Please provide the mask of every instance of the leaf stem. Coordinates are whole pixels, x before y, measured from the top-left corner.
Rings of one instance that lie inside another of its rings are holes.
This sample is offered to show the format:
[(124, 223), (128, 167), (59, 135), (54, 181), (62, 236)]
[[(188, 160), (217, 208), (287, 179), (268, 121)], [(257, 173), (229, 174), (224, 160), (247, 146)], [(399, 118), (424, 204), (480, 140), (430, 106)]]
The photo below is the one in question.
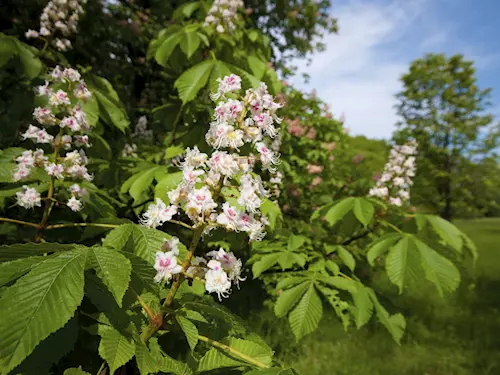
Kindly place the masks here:
[(399, 233), (404, 233), (403, 231), (393, 224), (389, 222), (384, 220), (384, 224), (390, 227)]
[(193, 230), (193, 227), (181, 221), (175, 220), (169, 220), (168, 222), (183, 226), (184, 227), (188, 229)]
[[(178, 274), (176, 279), (171, 286), (168, 294), (162, 306), (163, 309), (168, 308), (173, 302), (175, 296), (181, 284), (184, 280), (184, 274), (189, 267), (196, 248), (201, 238), (205, 225), (201, 225), (194, 230), (192, 239), (185, 259), (182, 264), (182, 269), (180, 274)], [(162, 313), (157, 321), (150, 323), (146, 329), (146, 330), (141, 333), (141, 338), (145, 343), (151, 338), (153, 334), (159, 330), (163, 324), (164, 313)]]
[(269, 368), (270, 366), (263, 363), (229, 346), (217, 341), (211, 339), (205, 336), (198, 335), (198, 340), (202, 341), (216, 348), (239, 357), (248, 363), (260, 368)]
[(17, 224), (29, 226), (37, 228), (40, 228), (40, 225), (36, 223), (33, 223), (20, 220), (13, 219), (0, 217), (0, 221), (7, 222), (9, 222)]
[(46, 226), (45, 230), (59, 229), (59, 228), (80, 227), (96, 227), (109, 228), (111, 229), (116, 228), (120, 225), (116, 224), (110, 224), (90, 223), (65, 223), (63, 224), (57, 224)]

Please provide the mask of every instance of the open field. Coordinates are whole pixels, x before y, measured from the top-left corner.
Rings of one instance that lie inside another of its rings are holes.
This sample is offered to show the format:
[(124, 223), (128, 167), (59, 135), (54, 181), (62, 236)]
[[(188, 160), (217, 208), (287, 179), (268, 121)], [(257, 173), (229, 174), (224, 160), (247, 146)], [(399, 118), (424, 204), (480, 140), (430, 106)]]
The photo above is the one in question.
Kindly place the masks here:
[(480, 255), (473, 278), (466, 277), (456, 295), (446, 300), (435, 298), (424, 300), (423, 294), (433, 293), (426, 289), (397, 300), (396, 303), (405, 310), (408, 322), (407, 332), (401, 346), (397, 346), (382, 328), (374, 324), (359, 331), (351, 330), (346, 334), (334, 318), (324, 319), (319, 330), (304, 340), (299, 348), (284, 354), (284, 360), (294, 366), (301, 374), (314, 375), (483, 375), (500, 374), (500, 219), (456, 220), (457, 226), (469, 235), (477, 245)]

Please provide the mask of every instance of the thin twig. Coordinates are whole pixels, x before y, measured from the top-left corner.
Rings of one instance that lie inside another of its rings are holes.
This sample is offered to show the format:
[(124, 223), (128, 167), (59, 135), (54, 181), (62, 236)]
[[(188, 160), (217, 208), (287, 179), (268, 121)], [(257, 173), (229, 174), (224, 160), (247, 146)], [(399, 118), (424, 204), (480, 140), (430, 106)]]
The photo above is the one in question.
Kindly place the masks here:
[(173, 220), (169, 220), (168, 222), (183, 226), (184, 227), (188, 229), (193, 230), (193, 227), (181, 221)]
[(36, 223), (33, 223), (20, 220), (13, 219), (7, 218), (0, 218), (0, 221), (13, 223), (22, 225), (29, 226), (36, 228), (40, 228), (40, 225)]
[(211, 339), (205, 336), (198, 335), (198, 340), (202, 341), (214, 347), (222, 350), (226, 352), (234, 355), (242, 359), (246, 362), (260, 368), (269, 368), (270, 366), (263, 363), (237, 350), (229, 346), (217, 341)]
[(63, 228), (76, 227), (96, 227), (109, 228), (111, 229), (116, 228), (120, 225), (116, 224), (110, 224), (90, 223), (66, 223), (64, 224), (60, 224), (50, 225), (45, 228), (47, 230)]

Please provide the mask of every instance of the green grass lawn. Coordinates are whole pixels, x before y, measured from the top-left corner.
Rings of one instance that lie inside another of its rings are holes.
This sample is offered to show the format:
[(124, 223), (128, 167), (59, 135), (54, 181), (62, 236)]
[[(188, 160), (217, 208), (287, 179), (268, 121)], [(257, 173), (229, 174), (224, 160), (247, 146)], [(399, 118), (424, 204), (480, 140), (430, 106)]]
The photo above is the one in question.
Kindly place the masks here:
[(481, 375), (500, 374), (500, 219), (457, 220), (456, 225), (471, 237), (476, 244), (480, 255), (475, 272), (472, 277), (466, 277), (456, 295), (445, 300), (441, 299), (425, 288), (412, 294), (396, 299), (396, 304), (403, 310), (408, 319), (407, 330), (401, 346), (397, 346), (386, 332), (378, 324), (373, 324), (358, 331), (353, 329), (346, 333), (333, 316), (325, 318), (322, 322), (319, 331), (305, 338), (298, 348), (291, 349), (282, 354), (284, 361), (293, 366), (303, 375)]

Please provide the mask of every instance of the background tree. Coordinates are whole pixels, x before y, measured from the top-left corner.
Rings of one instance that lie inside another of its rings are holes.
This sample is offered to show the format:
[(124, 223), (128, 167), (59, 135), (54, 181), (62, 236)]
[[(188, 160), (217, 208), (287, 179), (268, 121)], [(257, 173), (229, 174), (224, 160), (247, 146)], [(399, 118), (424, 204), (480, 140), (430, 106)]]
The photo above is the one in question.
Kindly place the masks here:
[(487, 155), (493, 150), (497, 143), (493, 132), (489, 133), (492, 128), (493, 116), (484, 112), (490, 104), (488, 100), (491, 89), (482, 89), (478, 86), (473, 62), (465, 60), (462, 55), (455, 55), (449, 58), (442, 54), (428, 54), (423, 59), (418, 59), (411, 64), (409, 72), (401, 77), (404, 88), (397, 96), (399, 102), (397, 106), (398, 113), (402, 118), (394, 137), (398, 141), (411, 137), (416, 139), (419, 144), (418, 171), (414, 191), (419, 193), (414, 198), (414, 203), (428, 207), (434, 207), (444, 218), (449, 219), (453, 216), (459, 201), (464, 204), (464, 199), (475, 200), (474, 196), (466, 193), (469, 187), (463, 180), (469, 178), (463, 173), (466, 163), (474, 158), (481, 158)]

